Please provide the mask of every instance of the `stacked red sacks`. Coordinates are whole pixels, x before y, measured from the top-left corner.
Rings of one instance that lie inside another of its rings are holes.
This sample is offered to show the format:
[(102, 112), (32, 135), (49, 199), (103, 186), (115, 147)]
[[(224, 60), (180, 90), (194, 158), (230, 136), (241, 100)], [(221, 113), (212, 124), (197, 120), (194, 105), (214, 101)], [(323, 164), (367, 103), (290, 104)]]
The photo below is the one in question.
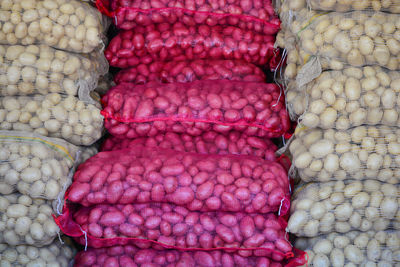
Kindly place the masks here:
[(192, 135), (197, 136), (211, 130), (226, 134), (232, 130), (241, 131), (250, 136), (269, 137), (281, 137), (290, 127), (289, 117), (285, 107), (283, 95), (278, 86), (274, 84), (244, 82), (223, 80), (213, 81), (202, 80), (189, 83), (179, 83), (165, 84), (152, 82), (141, 85), (125, 83), (112, 88), (102, 99), (104, 107), (102, 113), (105, 118), (105, 126), (111, 134), (120, 138), (135, 138), (143, 136), (154, 136), (162, 132), (186, 133)]

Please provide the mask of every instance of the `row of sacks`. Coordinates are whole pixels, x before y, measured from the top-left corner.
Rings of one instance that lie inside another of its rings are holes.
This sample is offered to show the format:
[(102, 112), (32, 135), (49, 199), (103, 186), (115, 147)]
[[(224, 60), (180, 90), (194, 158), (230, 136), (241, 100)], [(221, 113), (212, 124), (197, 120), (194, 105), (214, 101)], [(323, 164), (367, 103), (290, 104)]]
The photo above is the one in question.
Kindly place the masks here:
[[(72, 181), (72, 176), (77, 165), (94, 155), (98, 151), (93, 147), (77, 147), (61, 139), (44, 137), (37, 134), (13, 131), (0, 131), (0, 155), (1, 159), (0, 168), (0, 246), (2, 250), (10, 246), (26, 245), (36, 247), (49, 245), (61, 233), (52, 216), (62, 211), (64, 193)], [(1, 255), (0, 262), (7, 261), (14, 262), (16, 258)], [(38, 255), (27, 256), (33, 261)], [(55, 257), (47, 259), (51, 262)], [(23, 250), (19, 253), (26, 254)]]

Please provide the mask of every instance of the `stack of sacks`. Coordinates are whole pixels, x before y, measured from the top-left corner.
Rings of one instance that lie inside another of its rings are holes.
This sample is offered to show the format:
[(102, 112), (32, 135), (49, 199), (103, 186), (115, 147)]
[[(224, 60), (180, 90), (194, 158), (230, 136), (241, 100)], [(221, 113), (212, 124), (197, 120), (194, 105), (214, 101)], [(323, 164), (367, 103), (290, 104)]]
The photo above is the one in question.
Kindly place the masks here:
[(275, 15), (270, 1), (230, 1), (230, 3), (177, 1), (98, 1), (97, 7), (111, 17), (120, 31), (111, 41), (105, 52), (111, 66), (123, 69), (114, 76), (115, 85), (102, 98), (105, 126), (111, 135), (104, 143), (102, 151), (79, 167), (65, 198), (67, 202), (63, 214), (56, 219), (62, 231), (90, 249), (80, 252), (76, 259), (76, 266), (145, 266), (152, 263), (156, 266), (279, 266), (303, 263), (303, 259), (295, 257), (295, 251), (286, 236), (287, 215), (290, 205), (290, 184), (286, 173), (290, 163), (275, 157), (276, 147), (269, 138), (282, 137), (290, 128), (289, 118), (280, 89), (277, 85), (265, 83), (266, 79), (261, 67), (273, 68), (276, 60), (273, 44), (280, 23)]
[(287, 87), (287, 99), (291, 117), (301, 122), (288, 148), (293, 156), (293, 167), (302, 181), (295, 191), (291, 209), (291, 216), (287, 230), (299, 237), (295, 245), (309, 254), (308, 266), (396, 266), (399, 261), (400, 193), (398, 189), (400, 176), (398, 165), (400, 152), (398, 94), (400, 86), (400, 3), (393, 1), (329, 1), (315, 0), (307, 1), (285, 0), (280, 7), (280, 16), (285, 26), (279, 43), (286, 39), (287, 65), (281, 78)]
[(96, 88), (99, 77), (108, 71), (108, 64), (100, 48), (104, 46), (103, 35), (107, 25), (100, 12), (86, 4), (76, 0), (0, 0), (1, 25), (0, 30), (0, 213), (0, 266), (30, 266), (37, 265), (68, 266), (74, 255), (67, 245), (60, 247), (58, 240), (53, 240), (60, 235), (60, 230), (53, 220), (52, 214), (61, 212), (64, 195), (67, 188), (71, 183), (74, 170), (83, 155), (87, 158), (94, 154), (93, 148), (82, 147), (91, 145), (101, 137), (103, 126), (103, 119), (100, 113), (101, 105), (90, 97), (91, 92)]

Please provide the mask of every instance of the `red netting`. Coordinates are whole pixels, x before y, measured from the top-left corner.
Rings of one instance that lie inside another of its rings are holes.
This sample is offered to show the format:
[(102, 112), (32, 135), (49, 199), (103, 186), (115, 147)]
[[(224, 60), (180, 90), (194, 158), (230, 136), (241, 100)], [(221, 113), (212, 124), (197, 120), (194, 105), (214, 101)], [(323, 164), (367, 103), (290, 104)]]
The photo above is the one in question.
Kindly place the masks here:
[(211, 131), (195, 137), (187, 134), (178, 134), (169, 132), (152, 137), (143, 137), (135, 139), (121, 139), (114, 137), (110, 137), (106, 139), (102, 147), (102, 151), (106, 151), (117, 150), (134, 147), (140, 144), (146, 147), (157, 147), (176, 150), (176, 151), (191, 152), (203, 154), (218, 154), (223, 155), (227, 154), (248, 155), (260, 157), (272, 161), (276, 160), (275, 152), (276, 152), (278, 148), (270, 139), (248, 136), (242, 133), (234, 131), (230, 132), (227, 136), (213, 131)]
[(256, 83), (222, 80), (216, 81), (197, 81), (189, 83), (179, 83), (165, 84), (153, 82), (144, 85), (124, 84), (111, 88), (102, 100), (104, 105), (102, 113), (106, 119), (105, 125), (111, 134), (120, 138), (136, 138), (142, 136), (153, 136), (168, 131), (178, 133), (185, 133), (196, 136), (212, 130), (222, 133), (227, 133), (231, 130), (236, 130), (244, 132), (249, 136), (272, 137), (281, 137), (290, 127), (289, 117), (285, 106), (284, 97), (279, 87), (275, 84)]
[(199, 1), (177, 0), (163, 0), (159, 1), (151, 0), (136, 0), (132, 1), (122, 0), (111, 1), (107, 0), (97, 0), (96, 4), (99, 10), (108, 16), (114, 18), (114, 22), (118, 28), (127, 30), (134, 29), (139, 26), (146, 26), (158, 23), (165, 23), (172, 24), (181, 22), (188, 26), (196, 25), (219, 26), (226, 27), (233, 26), (258, 33), (272, 35), (278, 33), (280, 26), (280, 21), (274, 10), (270, 0), (241, 0), (219, 1), (211, 0)]
[(118, 245), (134, 245), (140, 248), (171, 248), (181, 250), (202, 251), (224, 250), (234, 252), (243, 257), (256, 256), (264, 256), (279, 261), (293, 257), (292, 245), (287, 241), (287, 234), (285, 230), (287, 223), (282, 217), (278, 217), (272, 213), (263, 215), (255, 214), (220, 212), (194, 212), (184, 208), (169, 204), (99, 205), (90, 207), (74, 206), (67, 204), (63, 214), (55, 220), (65, 234), (75, 237), (76, 241), (83, 245), (96, 248), (107, 247)]
[(142, 63), (149, 64), (156, 61), (168, 62), (169, 61), (180, 61), (202, 59), (214, 59), (241, 60), (258, 65), (264, 65), (268, 64), (270, 60), (277, 56), (275, 48), (274, 50), (275, 35), (268, 35), (262, 34), (249, 30), (245, 30), (231, 26), (227, 27), (217, 26), (210, 27), (206, 25), (185, 26), (181, 21), (174, 24), (162, 23), (164, 24), (152, 24), (148, 26), (138, 26), (133, 30), (121, 31), (113, 38), (105, 51), (105, 55), (111, 66), (122, 68), (135, 67)]
[(270, 267), (293, 266), (301, 266), (304, 261), (302, 253), (288, 262), (276, 262), (266, 257), (243, 257), (237, 254), (221, 251), (190, 251), (168, 250), (144, 249), (139, 249), (134, 246), (126, 245), (128, 246), (118, 246), (107, 248), (90, 248), (86, 251), (82, 251), (77, 254), (75, 258), (74, 266), (79, 267), (106, 266), (137, 267), (227, 267)]
[(285, 169), (277, 162), (266, 161), (256, 157), (228, 155), (209, 155), (181, 152), (166, 149), (137, 146), (129, 149), (105, 152), (101, 152), (80, 165), (75, 174), (73, 182), (66, 194), (66, 198), (73, 202), (88, 206), (98, 204), (160, 203), (170, 203), (185, 207), (192, 211), (238, 211), (250, 213), (258, 212), (262, 213), (275, 212), (279, 211), (281, 215), (287, 214), (290, 206), (289, 181)]
[(141, 63), (136, 67), (121, 70), (115, 77), (114, 80), (116, 84), (125, 83), (143, 84), (152, 81), (167, 83), (182, 82), (192, 82), (198, 80), (219, 80), (223, 79), (250, 82), (265, 82), (266, 78), (265, 75), (261, 69), (254, 65), (240, 60), (194, 60), (192, 61), (179, 61), (161, 62)]

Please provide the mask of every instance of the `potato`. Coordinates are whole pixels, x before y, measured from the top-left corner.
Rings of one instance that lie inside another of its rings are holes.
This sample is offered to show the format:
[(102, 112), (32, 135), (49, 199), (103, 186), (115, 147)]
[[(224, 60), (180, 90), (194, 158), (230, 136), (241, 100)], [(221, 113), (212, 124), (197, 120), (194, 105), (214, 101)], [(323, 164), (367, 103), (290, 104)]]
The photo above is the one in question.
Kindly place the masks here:
[[(293, 156), (293, 168), (296, 168), (301, 179), (306, 182), (315, 181), (323, 182), (350, 179), (360, 180), (373, 179), (392, 184), (400, 183), (398, 174), (400, 166), (400, 139), (397, 137), (400, 133), (400, 129), (391, 127), (378, 125), (379, 126), (360, 126), (351, 128), (347, 130), (336, 130), (332, 129), (326, 130), (319, 129), (299, 130), (297, 131), (293, 141), (289, 144), (289, 150)], [(302, 129), (300, 125), (298, 129)]]
[(77, 0), (37, 0), (33, 1), (21, 0), (0, 0), (2, 23), (0, 30), (0, 44), (16, 45), (44, 44), (57, 48), (73, 52), (82, 53), (89, 53), (103, 44), (102, 35), (107, 29), (107, 23), (102, 21), (102, 15), (94, 8)]
[(72, 182), (72, 177), (70, 173), (74, 166), (79, 149), (63, 140), (54, 138), (46, 138), (37, 134), (9, 131), (0, 131), (0, 194), (9, 194), (17, 191), (34, 198), (43, 198), (51, 200), (64, 197), (61, 195)]
[[(288, 222), (287, 230), (292, 233), (298, 236), (311, 237), (329, 233), (333, 231), (340, 233), (346, 233), (353, 230), (362, 231), (381, 231), (387, 229), (387, 227), (398, 229), (400, 220), (396, 217), (400, 210), (400, 189), (395, 185), (379, 182), (375, 180), (366, 180), (362, 181), (348, 180), (343, 181), (305, 184), (295, 193), (291, 207), (291, 216)], [(355, 262), (359, 252), (350, 247), (348, 252), (344, 251), (346, 258), (353, 257), (352, 261)], [(381, 193), (381, 197), (372, 201), (373, 196)], [(320, 249), (326, 251), (328, 248)], [(359, 246), (362, 243), (360, 239)], [(303, 204), (307, 201), (307, 205)]]
[(68, 238), (64, 236), (62, 239), (65, 244), (61, 244), (59, 239), (54, 240), (51, 244), (41, 247), (37, 247), (29, 245), (25, 245), (11, 246), (7, 244), (0, 244), (0, 266), (13, 266), (17, 267), (28, 266), (35, 266), (40, 263), (44, 262), (48, 266), (53, 266), (68, 267), (76, 252), (76, 250), (72, 244), (72, 241)]
[(40, 199), (34, 199), (18, 193), (13, 193), (6, 195), (0, 196), (0, 244), (3, 243), (13, 246), (21, 245), (42, 246), (50, 244), (59, 233), (59, 229), (52, 216), (53, 212), (52, 203), (46, 200)]
[(102, 53), (95, 51), (87, 55), (76, 54), (55, 49), (45, 45), (29, 45), (25, 46), (19, 45), (0, 45), (0, 93), (4, 96), (12, 96), (36, 94), (63, 93), (67, 95), (79, 96), (87, 99), (90, 91), (96, 89), (98, 77), (108, 71), (108, 65)]
[[(385, 231), (366, 231), (368, 232), (352, 231), (344, 234), (336, 233), (332, 233), (310, 238), (298, 238), (295, 243), (295, 247), (299, 249), (304, 250), (313, 257), (309, 257), (308, 266), (319, 266), (319, 262), (324, 259), (325, 266), (332, 266), (336, 267), (343, 266), (396, 266), (398, 263), (398, 256), (400, 252), (400, 231), (387, 230)], [(342, 240), (347, 240), (344, 244)], [(360, 243), (361, 238), (364, 241)]]
[(0, 98), (0, 130), (9, 130), (33, 132), (45, 136), (61, 138), (76, 145), (91, 145), (102, 136), (103, 118), (100, 113), (100, 105), (86, 103), (73, 96), (68, 96), (57, 93), (52, 93), (45, 96), (41, 95), (19, 96), (6, 96)]
[[(399, 126), (400, 122), (398, 114), (400, 110), (398, 106), (398, 85), (400, 85), (400, 73), (382, 68), (378, 66), (369, 66), (360, 68), (346, 68), (340, 71), (325, 71), (316, 79), (307, 85), (302, 91), (294, 86), (293, 87), (298, 90), (298, 95), (305, 97), (305, 101), (308, 105), (302, 110), (306, 111), (299, 117), (303, 125), (312, 128), (319, 127), (325, 129), (335, 128), (339, 130), (344, 130), (348, 128), (365, 124), (370, 125), (374, 125), (379, 124), (391, 126)], [(329, 118), (323, 116), (327, 111), (334, 110)], [(337, 105), (338, 100), (342, 101), (341, 105)], [(340, 90), (331, 90), (335, 88), (344, 88)], [(290, 92), (294, 91), (291, 86)]]

